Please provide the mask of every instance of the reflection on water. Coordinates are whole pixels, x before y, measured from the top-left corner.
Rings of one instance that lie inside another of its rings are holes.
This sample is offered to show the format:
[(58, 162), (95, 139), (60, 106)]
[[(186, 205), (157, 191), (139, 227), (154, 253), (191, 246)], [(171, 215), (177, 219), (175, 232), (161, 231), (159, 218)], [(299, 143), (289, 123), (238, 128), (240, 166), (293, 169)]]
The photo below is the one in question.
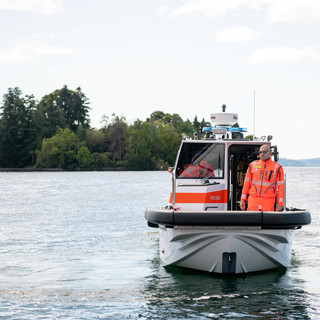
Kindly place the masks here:
[(160, 266), (159, 259), (154, 259), (153, 264), (154, 274), (148, 277), (148, 281), (144, 293), (148, 301), (146, 318), (155, 319), (185, 319), (189, 318), (200, 319), (297, 319), (311, 319), (308, 315), (309, 303), (306, 293), (303, 289), (303, 280), (290, 277), (292, 272), (282, 269), (269, 272), (242, 276), (228, 277), (209, 274), (181, 268), (170, 267), (164, 268)]

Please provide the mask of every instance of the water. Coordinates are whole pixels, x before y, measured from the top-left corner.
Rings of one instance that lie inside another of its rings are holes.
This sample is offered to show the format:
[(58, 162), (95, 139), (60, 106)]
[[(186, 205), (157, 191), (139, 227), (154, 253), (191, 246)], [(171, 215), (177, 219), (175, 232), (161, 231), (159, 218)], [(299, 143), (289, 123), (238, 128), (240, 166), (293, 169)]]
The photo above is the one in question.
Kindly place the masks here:
[(312, 224), (296, 232), (293, 238), (293, 252), (291, 266), (286, 270), (236, 277), (224, 277), (175, 268), (164, 269), (159, 262), (158, 239), (157, 230), (148, 228), (144, 219), (144, 209), (149, 206), (163, 206), (168, 200), (171, 183), (171, 176), (165, 172), (90, 172), (0, 173), (1, 188), (0, 202), (0, 318), (11, 319), (201, 319), (320, 319), (320, 241), (319, 220), (320, 168), (286, 168), (288, 183), (288, 206), (307, 208), (312, 212)]

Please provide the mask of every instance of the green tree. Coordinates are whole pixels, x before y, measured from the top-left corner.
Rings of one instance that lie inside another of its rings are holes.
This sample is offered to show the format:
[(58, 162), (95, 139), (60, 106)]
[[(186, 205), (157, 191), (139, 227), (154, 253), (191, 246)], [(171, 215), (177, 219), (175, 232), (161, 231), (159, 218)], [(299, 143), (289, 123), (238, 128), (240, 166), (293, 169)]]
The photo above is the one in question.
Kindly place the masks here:
[(154, 144), (156, 147), (154, 153), (153, 161), (155, 165), (156, 169), (162, 169), (169, 166), (173, 166), (175, 161), (176, 156), (179, 146), (181, 142), (181, 134), (177, 132), (176, 128), (172, 125), (166, 124), (161, 125), (157, 126), (156, 136), (156, 140)]
[[(253, 135), (247, 135), (247, 137), (246, 135), (244, 139), (251, 140), (253, 140)], [(256, 138), (257, 138), (257, 137), (256, 136)]]
[(193, 125), (195, 132), (199, 133), (201, 130), (201, 125), (199, 121), (198, 120), (197, 116), (196, 115), (193, 121)]
[(111, 123), (104, 128), (105, 133), (107, 138), (108, 147), (108, 151), (111, 153), (113, 160), (118, 161), (122, 161), (125, 156), (125, 151), (127, 146), (128, 132), (128, 126), (125, 117), (120, 117), (112, 113)]
[(191, 137), (195, 131), (192, 123), (187, 119), (186, 121), (183, 121), (177, 125), (177, 132), (181, 134), (186, 134), (186, 135)]
[(206, 127), (210, 127), (213, 125), (209, 122), (205, 121), (205, 119), (203, 118), (200, 124), (200, 129), (202, 133), (202, 129)]
[(77, 133), (81, 141), (85, 141), (85, 143), (90, 153), (104, 153), (108, 151), (108, 145), (107, 136), (106, 132), (102, 129), (97, 130), (96, 128), (82, 129), (80, 128)]
[(107, 153), (92, 153), (91, 156), (91, 168), (95, 170), (100, 170), (104, 168), (110, 167), (110, 155)]
[(149, 170), (154, 169), (152, 161), (152, 152), (150, 147), (152, 143), (151, 130), (151, 126), (149, 122), (144, 122), (138, 119), (134, 123), (129, 129), (129, 136), (125, 159), (126, 159), (128, 168), (132, 169), (141, 170)]
[(172, 124), (178, 131), (179, 129), (179, 128), (183, 123), (183, 121), (181, 117), (180, 116), (180, 115), (174, 113), (172, 116)]
[(36, 101), (33, 95), (22, 97), (22, 91), (17, 87), (15, 88), (9, 88), (7, 93), (3, 97), (3, 102), (1, 107), (0, 124), (0, 165), (3, 167), (24, 167), (33, 164), (35, 145), (36, 128), (34, 122), (34, 114), (36, 103)]
[[(162, 111), (155, 111), (145, 122), (138, 120), (133, 124), (135, 125), (129, 127), (129, 142), (126, 155), (127, 164), (130, 168), (142, 170), (162, 169), (174, 165), (175, 159), (181, 140), (181, 133), (177, 128), (183, 127), (184, 123), (180, 116), (176, 114), (172, 115), (163, 113)], [(192, 123), (187, 124), (193, 129)]]
[(90, 123), (88, 115), (89, 111), (89, 101), (85, 94), (82, 92), (80, 86), (74, 91), (68, 89), (66, 85), (59, 91), (59, 97), (57, 101), (58, 104), (64, 112), (67, 124), (70, 129), (75, 133), (80, 126), (88, 128)]
[(35, 120), (37, 128), (38, 134), (38, 147), (41, 148), (41, 143), (43, 138), (49, 138), (53, 136), (56, 132), (58, 127), (63, 129), (67, 127), (66, 118), (64, 112), (61, 108), (57, 103), (59, 95), (59, 90), (54, 91), (54, 92), (44, 96), (41, 100), (37, 106), (37, 109), (35, 113)]
[(91, 156), (90, 152), (87, 147), (83, 146), (78, 150), (77, 156), (78, 162), (80, 167), (83, 168), (89, 168), (91, 163)]
[(160, 121), (161, 123), (168, 124), (173, 124), (173, 117), (172, 115), (168, 113), (164, 113), (163, 111), (154, 111), (150, 116), (150, 118), (146, 120), (149, 121)]
[(89, 101), (79, 86), (75, 91), (71, 90), (65, 85), (62, 89), (58, 89), (42, 98), (37, 108), (36, 117), (37, 124), (39, 128), (39, 133), (40, 139), (50, 137), (54, 135), (58, 127), (63, 129), (68, 128), (74, 132), (76, 132), (80, 127), (89, 128), (90, 121), (88, 113), (89, 113)]
[(57, 133), (53, 137), (46, 139), (45, 137), (43, 140), (41, 149), (38, 153), (36, 165), (38, 167), (48, 168), (52, 168), (75, 169), (78, 165), (79, 161), (78, 157), (78, 153), (80, 145), (80, 141), (78, 137), (69, 128), (63, 129), (59, 128)]

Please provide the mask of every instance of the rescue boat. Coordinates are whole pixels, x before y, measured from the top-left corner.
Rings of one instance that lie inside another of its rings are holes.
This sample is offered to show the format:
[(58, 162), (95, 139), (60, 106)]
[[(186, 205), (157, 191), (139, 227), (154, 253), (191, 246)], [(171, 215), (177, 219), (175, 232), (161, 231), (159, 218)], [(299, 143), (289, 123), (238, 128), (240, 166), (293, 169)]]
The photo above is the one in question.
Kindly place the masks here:
[(160, 258), (164, 266), (177, 266), (221, 274), (237, 274), (262, 271), (282, 267), (286, 268), (290, 265), (292, 233), (302, 227), (311, 223), (311, 216), (309, 210), (286, 207), (286, 199), (284, 199), (284, 211), (280, 212), (272, 211), (242, 211), (239, 205), (244, 178), (250, 162), (258, 159), (258, 151), (262, 145), (267, 144), (271, 147), (274, 161), (278, 161), (278, 153), (277, 146), (271, 146), (272, 136), (266, 136), (252, 140), (244, 139), (244, 134), (248, 130), (238, 126), (238, 114), (225, 112), (225, 105), (222, 112), (211, 114), (212, 127), (204, 127), (201, 140), (195, 133), (193, 138), (183, 135), (181, 143), (172, 173), (172, 190), (168, 205), (161, 208), (146, 208), (145, 217), (149, 227), (159, 229)]

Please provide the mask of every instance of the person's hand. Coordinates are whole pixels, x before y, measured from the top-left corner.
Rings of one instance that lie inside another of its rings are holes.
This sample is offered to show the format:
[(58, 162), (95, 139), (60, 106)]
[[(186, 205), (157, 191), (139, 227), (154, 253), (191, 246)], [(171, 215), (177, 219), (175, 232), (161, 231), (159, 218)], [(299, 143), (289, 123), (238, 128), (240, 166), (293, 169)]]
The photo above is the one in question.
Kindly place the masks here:
[(167, 171), (172, 174), (173, 172), (173, 167), (169, 167)]
[(277, 204), (276, 207), (276, 211), (282, 211), (284, 207), (281, 205)]
[(246, 202), (245, 201), (241, 201), (240, 204), (240, 209), (244, 211), (246, 206)]

